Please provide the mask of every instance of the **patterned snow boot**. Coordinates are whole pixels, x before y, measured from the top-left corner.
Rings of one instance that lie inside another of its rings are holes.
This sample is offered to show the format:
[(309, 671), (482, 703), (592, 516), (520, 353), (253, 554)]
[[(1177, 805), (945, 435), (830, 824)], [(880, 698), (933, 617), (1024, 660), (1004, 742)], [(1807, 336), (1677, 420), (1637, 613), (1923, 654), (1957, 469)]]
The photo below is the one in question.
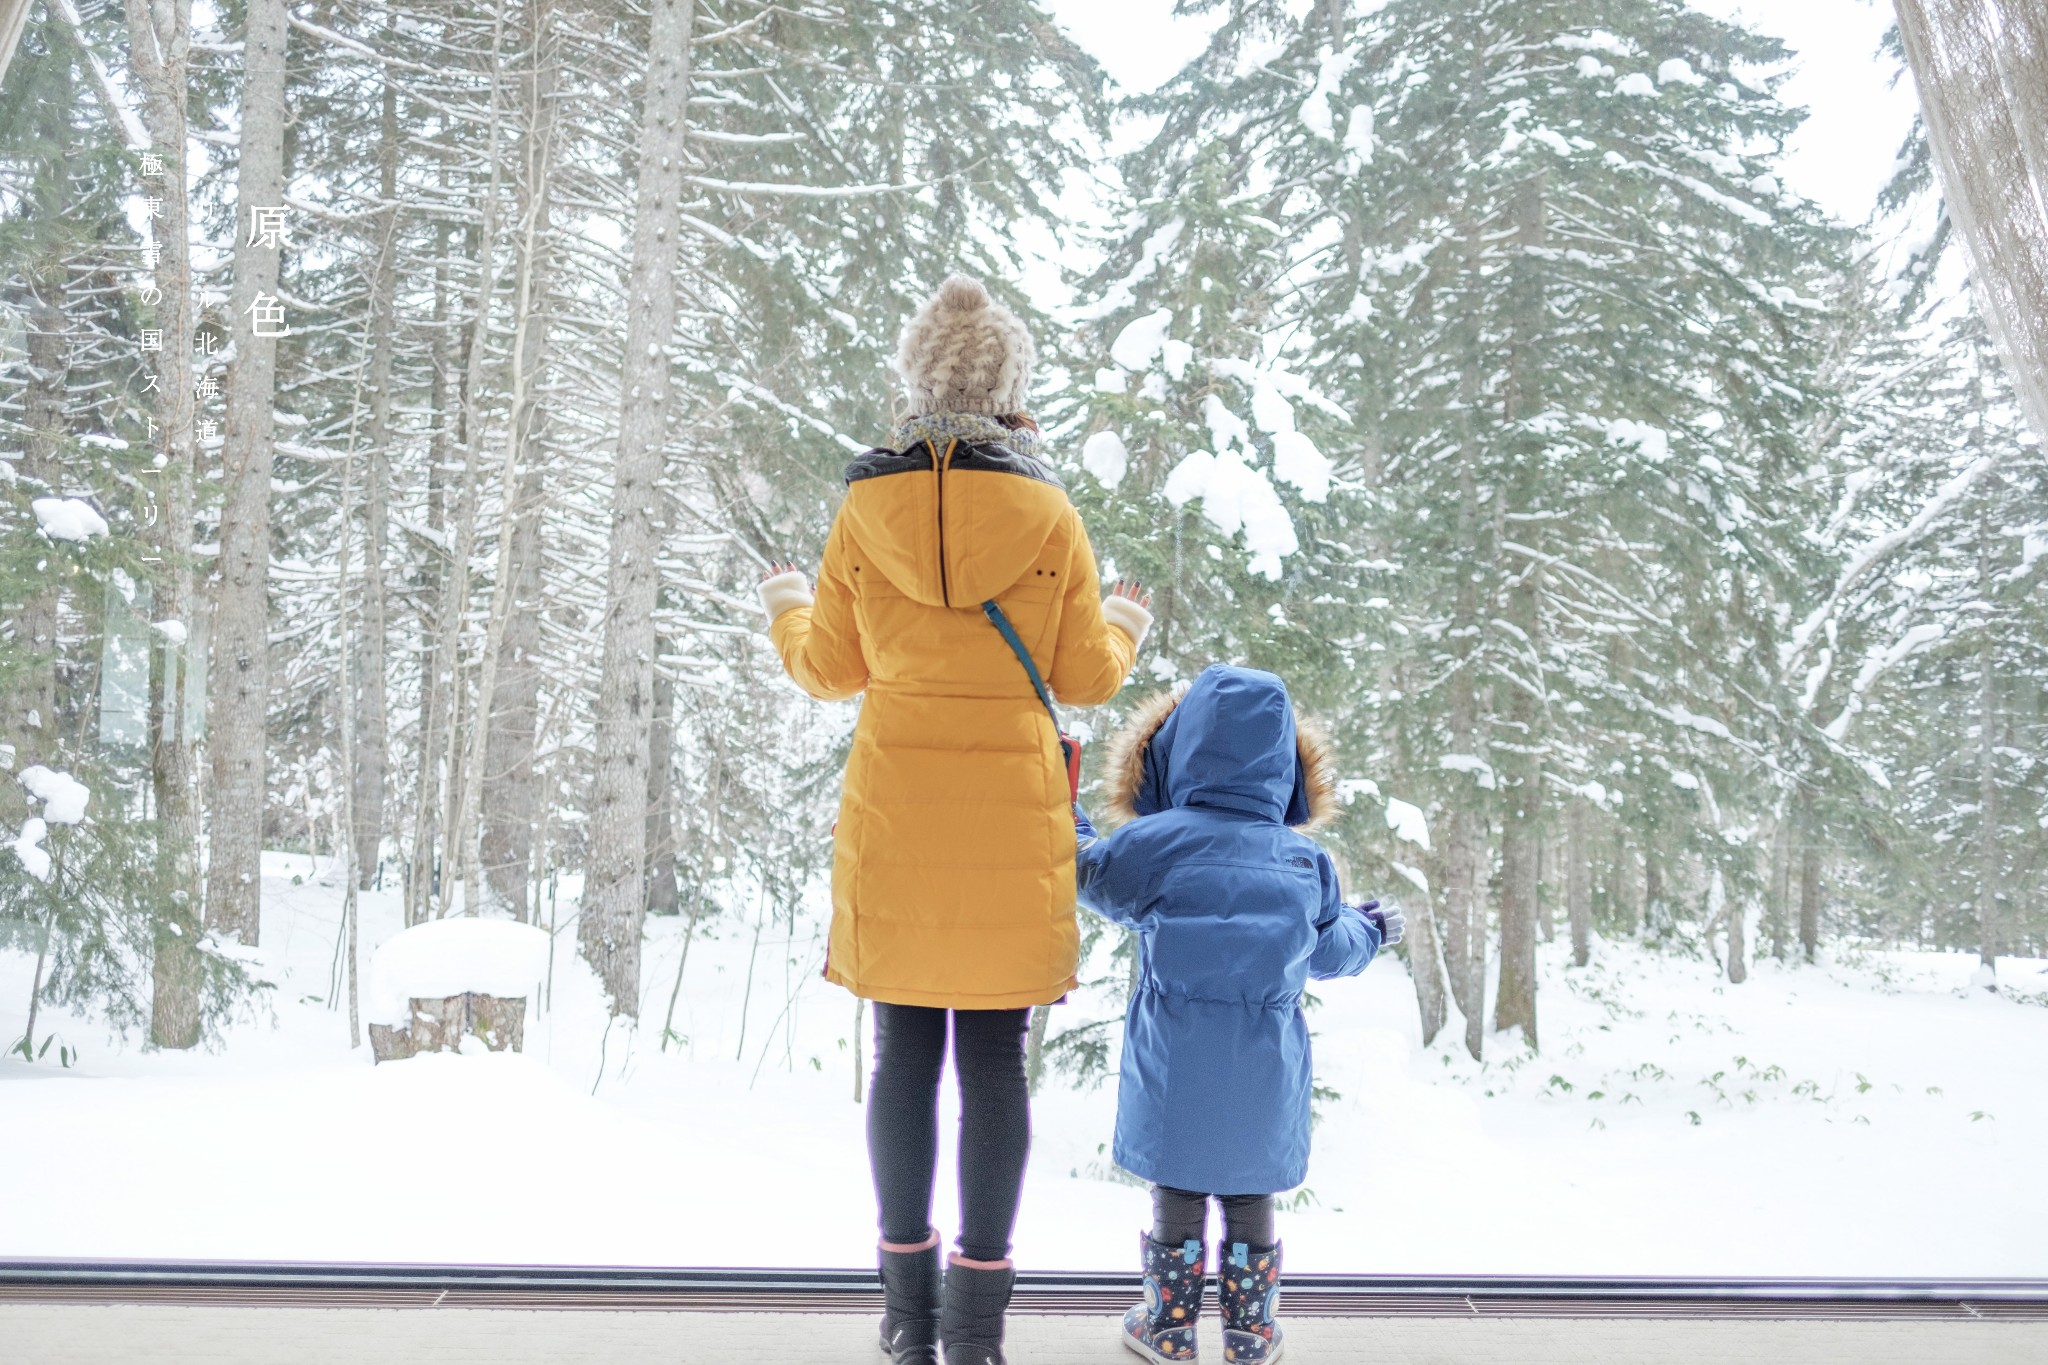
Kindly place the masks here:
[(879, 1343), (883, 1352), (891, 1357), (894, 1365), (939, 1365), (939, 1324), (941, 1291), (939, 1238), (933, 1234), (928, 1245), (916, 1251), (879, 1250), (879, 1266), (884, 1294), (884, 1309)]
[(1128, 1348), (1149, 1360), (1177, 1365), (1197, 1359), (1197, 1326), (1206, 1289), (1203, 1242), (1191, 1239), (1179, 1245), (1155, 1241), (1149, 1234), (1141, 1234), (1140, 1244), (1144, 1301), (1128, 1309), (1122, 1321), (1122, 1341)]
[(1005, 1317), (1015, 1279), (1014, 1267), (1006, 1263), (999, 1268), (964, 1266), (955, 1258), (948, 1262), (945, 1274), (940, 1328), (944, 1365), (1005, 1365), (1003, 1346), (1005, 1335)]
[(1222, 1317), (1225, 1359), (1233, 1365), (1265, 1365), (1281, 1357), (1283, 1333), (1276, 1323), (1282, 1258), (1281, 1246), (1259, 1247), (1240, 1242), (1223, 1246), (1219, 1278), (1219, 1309)]

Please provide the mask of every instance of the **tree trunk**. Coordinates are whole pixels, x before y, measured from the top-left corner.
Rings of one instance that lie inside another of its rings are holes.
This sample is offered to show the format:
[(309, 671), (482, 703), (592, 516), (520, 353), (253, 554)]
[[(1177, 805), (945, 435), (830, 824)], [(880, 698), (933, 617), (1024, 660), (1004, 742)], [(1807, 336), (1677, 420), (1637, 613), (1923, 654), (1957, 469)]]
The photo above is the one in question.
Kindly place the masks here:
[[(398, 165), (397, 85), (387, 70), (383, 81), (379, 142), (380, 243), (371, 299), (370, 421), (364, 498), (365, 556), (356, 676), (354, 762), (352, 812), (357, 874), (362, 888), (374, 885), (382, 855), (389, 748), (386, 647), (390, 456), (393, 431), (392, 374), (397, 343)], [(386, 34), (396, 29), (396, 10), (386, 15)]]
[[(151, 225), (159, 254), (154, 279), (163, 344), (156, 368), (155, 417), (161, 442), (160, 512), (151, 553), (152, 613), (158, 620), (186, 621), (191, 614), (195, 396), (192, 373), (194, 318), (190, 289), (189, 208), (186, 161), (190, 0), (125, 0), (132, 76), (142, 93), (144, 125), (163, 164), (159, 215)], [(188, 651), (164, 639), (151, 685), (151, 778), (155, 809), (159, 912), (154, 945), (151, 1041), (159, 1047), (189, 1048), (200, 1040), (200, 912), (197, 762), (181, 682)]]
[(645, 862), (648, 734), (652, 697), (656, 557), (660, 536), (656, 513), (670, 398), (668, 346), (675, 326), (677, 243), (691, 51), (693, 0), (653, 0), (638, 156), (639, 169), (627, 309), (620, 428), (615, 466), (600, 689), (596, 714), (596, 761), (587, 881), (580, 930), (581, 947), (605, 984), (614, 1014), (637, 1015)]
[(1406, 941), (1411, 975), (1416, 994), (1423, 1045), (1428, 1047), (1444, 1026), (1448, 1013), (1444, 941), (1427, 891), (1404, 903), (1411, 914)]
[(657, 668), (652, 681), (654, 708), (649, 737), (647, 836), (648, 875), (646, 909), (649, 914), (674, 915), (678, 910), (677, 847), (675, 790), (671, 772), (673, 753), (675, 683)]
[(479, 852), (488, 893), (523, 920), (527, 917), (526, 892), (540, 797), (534, 759), (538, 736), (540, 609), (543, 563), (542, 523), (547, 408), (532, 397), (546, 366), (547, 312), (539, 301), (547, 295), (551, 270), (550, 219), (557, 102), (555, 96), (560, 47), (548, 0), (532, 0), (528, 7), (525, 46), (534, 56), (521, 84), (527, 131), (519, 183), (519, 266), (514, 324), (518, 329), (508, 471), (521, 470), (515, 489), (508, 478), (506, 494), (516, 502), (511, 541), (502, 557), (508, 611), (498, 625), (489, 690), (489, 723), (482, 774)]
[[(1026, 1064), (1028, 1093), (1038, 1094), (1043, 1074), (1044, 1048), (1049, 1019), (1050, 1005), (1043, 1005), (1033, 1008), (1028, 1037)], [(858, 1099), (858, 1080), (856, 1086), (856, 1099)]]
[(1811, 804), (1803, 801), (1802, 817), (1796, 825), (1800, 842), (1800, 867), (1799, 937), (1804, 959), (1808, 964), (1817, 961), (1821, 891), (1821, 852)]
[(1771, 956), (1782, 963), (1789, 949), (1790, 927), (1790, 856), (1792, 837), (1789, 800), (1781, 800), (1773, 829), (1766, 913)]
[[(1996, 964), (2000, 946), (1999, 904), (2000, 890), (1999, 844), (2000, 798), (1997, 763), (1998, 702), (1994, 620), (1980, 622), (1978, 722), (1978, 768), (1979, 808), (1977, 848), (1977, 896), (1979, 953), (1986, 991), (1997, 992)], [(1995, 592), (1991, 554), (1992, 534), (1988, 503), (1980, 504), (1977, 533), (1978, 547), (1978, 589), (1981, 601), (1992, 602)]]
[(1468, 809), (1454, 809), (1451, 814), (1444, 867), (1445, 951), (1452, 994), (1464, 1018), (1466, 1048), (1475, 1060), (1482, 1057), (1485, 1026), (1485, 964), (1487, 948), (1486, 915), (1479, 891), (1478, 818)]
[[(466, 905), (480, 905), (485, 897), (480, 827), (485, 785), (500, 770), (530, 787), (534, 723), (531, 700), (514, 694), (511, 723), (525, 732), (505, 735), (501, 744), (506, 768), (496, 767), (489, 756), (500, 713), (500, 689), (512, 624), (522, 613), (521, 588), (530, 586), (538, 599), (540, 484), (521, 472), (534, 466), (533, 392), (542, 367), (547, 328), (535, 295), (547, 271), (547, 234), (555, 118), (555, 54), (547, 0), (532, 0), (526, 11), (527, 31), (521, 42), (532, 63), (522, 77), (521, 103), (526, 134), (516, 186), (515, 273), (507, 433), (500, 473), (497, 547), (483, 651), (479, 660), (475, 712), (484, 723), (472, 730), (464, 758), (464, 778), (450, 824), (461, 852)], [(531, 842), (531, 817), (514, 840), (522, 855)], [(526, 561), (518, 556), (521, 530), (528, 531)], [(521, 662), (533, 667), (533, 650), (523, 651)], [(525, 857), (516, 864), (522, 885)]]
[[(1732, 984), (1740, 984), (1746, 981), (1748, 973), (1745, 906), (1739, 896), (1728, 896), (1725, 900), (1728, 939), (1727, 962), (1727, 977)], [(1726, 897), (1725, 880), (1717, 867), (1711, 874), (1717, 887), (1723, 888), (1720, 893)]]
[(222, 505), (214, 584), (208, 729), (211, 768), (206, 925), (211, 932), (254, 946), (260, 934), (260, 858), (266, 793), (265, 744), (268, 692), (268, 582), (277, 326), (260, 316), (264, 308), (277, 308), (283, 222), (262, 223), (264, 210), (282, 210), (286, 12), (285, 0), (247, 0), (235, 213), (236, 230), (229, 324), (234, 354), (228, 388), (222, 452)]
[[(439, 673), (438, 628), (422, 607), (421, 696), (413, 836), (406, 881), (405, 924), (410, 927), (426, 920), (436, 884), (441, 754), (449, 689)], [(432, 374), (430, 397), (434, 417), (430, 432), (426, 498), (428, 523), (435, 528), (445, 527), (445, 471), (452, 459), (458, 408), (451, 379), (456, 365), (449, 342), (450, 283), (447, 266), (449, 229), (445, 222), (436, 226), (434, 301), (431, 350)], [(436, 581), (425, 584), (427, 600), (445, 600), (453, 577), (447, 558), (439, 560)]]
[(1665, 921), (1663, 868), (1657, 857), (1646, 847), (1642, 853), (1643, 871), (1643, 896), (1641, 914), (1642, 936), (1654, 938), (1659, 934)]
[(1538, 1050), (1536, 952), (1539, 917), (1542, 789), (1541, 706), (1531, 689), (1543, 686), (1537, 652), (1540, 648), (1540, 571), (1532, 567), (1510, 592), (1509, 615), (1529, 647), (1528, 667), (1540, 671), (1512, 689), (1507, 721), (1512, 743), (1499, 767), (1502, 780), (1508, 784), (1502, 832), (1501, 957), (1493, 1025), (1498, 1032), (1519, 1027), (1530, 1050)]
[(540, 796), (535, 761), (539, 713), (541, 556), (540, 507), (543, 491), (541, 470), (529, 467), (522, 480), (509, 567), (512, 578), (510, 614), (503, 627), (498, 668), (492, 691), (492, 719), (484, 758), (480, 840), (480, 854), (488, 895), (522, 921), (528, 920), (527, 888)]
[(1591, 877), (1587, 833), (1588, 814), (1584, 800), (1573, 800), (1568, 804), (1565, 854), (1566, 900), (1574, 966), (1585, 967), (1590, 961), (1591, 919)]
[[(59, 254), (50, 253), (30, 279), (31, 302), (27, 322), (27, 382), (23, 399), (25, 430), (19, 473), (29, 498), (63, 493), (60, 457), (66, 435), (66, 403), (72, 347), (65, 304), (67, 266)], [(12, 746), (11, 762), (0, 762), (0, 773), (56, 760), (57, 716), (56, 652), (61, 577), (55, 574), (40, 576), (35, 590), (26, 596), (14, 625), (14, 646), (23, 665), (0, 694), (0, 742)], [(0, 779), (0, 827), (16, 833), (32, 810), (19, 783)]]

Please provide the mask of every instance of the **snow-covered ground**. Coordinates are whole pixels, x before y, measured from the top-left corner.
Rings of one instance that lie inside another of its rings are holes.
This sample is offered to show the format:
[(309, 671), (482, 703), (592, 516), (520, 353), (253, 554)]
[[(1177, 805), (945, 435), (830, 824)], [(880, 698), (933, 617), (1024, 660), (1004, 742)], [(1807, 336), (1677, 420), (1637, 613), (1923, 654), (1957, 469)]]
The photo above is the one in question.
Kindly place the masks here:
[[(552, 1000), (529, 1013), (526, 1055), (433, 1055), (374, 1067), (326, 1001), (341, 899), (300, 857), (268, 857), (262, 952), (277, 990), (215, 1053), (157, 1054), (47, 1007), (37, 1025), (80, 1051), (76, 1065), (0, 1061), (0, 1161), (7, 1168), (0, 1255), (180, 1257), (684, 1265), (860, 1265), (872, 1262), (872, 1209), (854, 1081), (854, 1002), (818, 979), (816, 926), (741, 925), (696, 937), (667, 1052), (658, 1038), (681, 948), (680, 923), (654, 922), (641, 1027), (610, 1027), (565, 926), (552, 965)], [(1722, 983), (1709, 965), (1602, 943), (1589, 969), (1569, 969), (1560, 942), (1543, 949), (1541, 1056), (1490, 1039), (1497, 1060), (1475, 1066), (1447, 1038), (1421, 1049), (1408, 977), (1391, 956), (1358, 981), (1325, 984), (1313, 1018), (1320, 1078), (1340, 1096), (1324, 1104), (1309, 1185), (1282, 1220), (1293, 1268), (1318, 1271), (2048, 1276), (2048, 1007), (2048, 963), (2007, 962), (2002, 977), (2036, 997), (2028, 1004), (1969, 990), (1973, 958), (1913, 953), (1842, 955), (1823, 968), (1762, 967), (1740, 988)], [(1088, 1092), (1051, 1082), (1042, 1098), (1017, 1255), (1027, 1267), (1124, 1268), (1147, 1207), (1143, 1190), (1106, 1165), (1114, 1081)], [(0, 951), (0, 1036), (21, 1036), (31, 961)], [(395, 894), (366, 897), (362, 959), (399, 924)], [(952, 1229), (950, 1173), (939, 1181), (939, 1226)], [(1086, 999), (1055, 1015), (1056, 1030), (1083, 1016)]]

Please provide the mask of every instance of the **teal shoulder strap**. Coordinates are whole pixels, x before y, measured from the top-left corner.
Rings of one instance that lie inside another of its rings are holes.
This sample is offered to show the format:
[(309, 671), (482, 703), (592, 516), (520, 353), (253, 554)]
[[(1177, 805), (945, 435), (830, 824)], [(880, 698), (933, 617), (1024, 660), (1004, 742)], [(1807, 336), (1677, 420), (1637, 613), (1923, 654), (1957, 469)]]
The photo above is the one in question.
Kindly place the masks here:
[(993, 598), (981, 603), (981, 609), (1002, 636), (1024, 669), (1039, 699), (1058, 731), (1059, 726), (1058, 717), (1047, 689), (1031, 656), (1000, 606)]

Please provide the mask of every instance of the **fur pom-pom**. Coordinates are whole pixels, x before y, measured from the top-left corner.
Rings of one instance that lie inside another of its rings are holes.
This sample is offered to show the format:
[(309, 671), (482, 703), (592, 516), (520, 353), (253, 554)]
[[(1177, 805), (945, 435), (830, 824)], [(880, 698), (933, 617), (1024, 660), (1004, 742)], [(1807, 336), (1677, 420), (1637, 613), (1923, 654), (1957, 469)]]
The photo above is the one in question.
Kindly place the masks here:
[(940, 286), (937, 292), (938, 302), (945, 307), (959, 311), (973, 311), (987, 307), (991, 300), (985, 286), (978, 280), (962, 274), (954, 274), (946, 279)]

